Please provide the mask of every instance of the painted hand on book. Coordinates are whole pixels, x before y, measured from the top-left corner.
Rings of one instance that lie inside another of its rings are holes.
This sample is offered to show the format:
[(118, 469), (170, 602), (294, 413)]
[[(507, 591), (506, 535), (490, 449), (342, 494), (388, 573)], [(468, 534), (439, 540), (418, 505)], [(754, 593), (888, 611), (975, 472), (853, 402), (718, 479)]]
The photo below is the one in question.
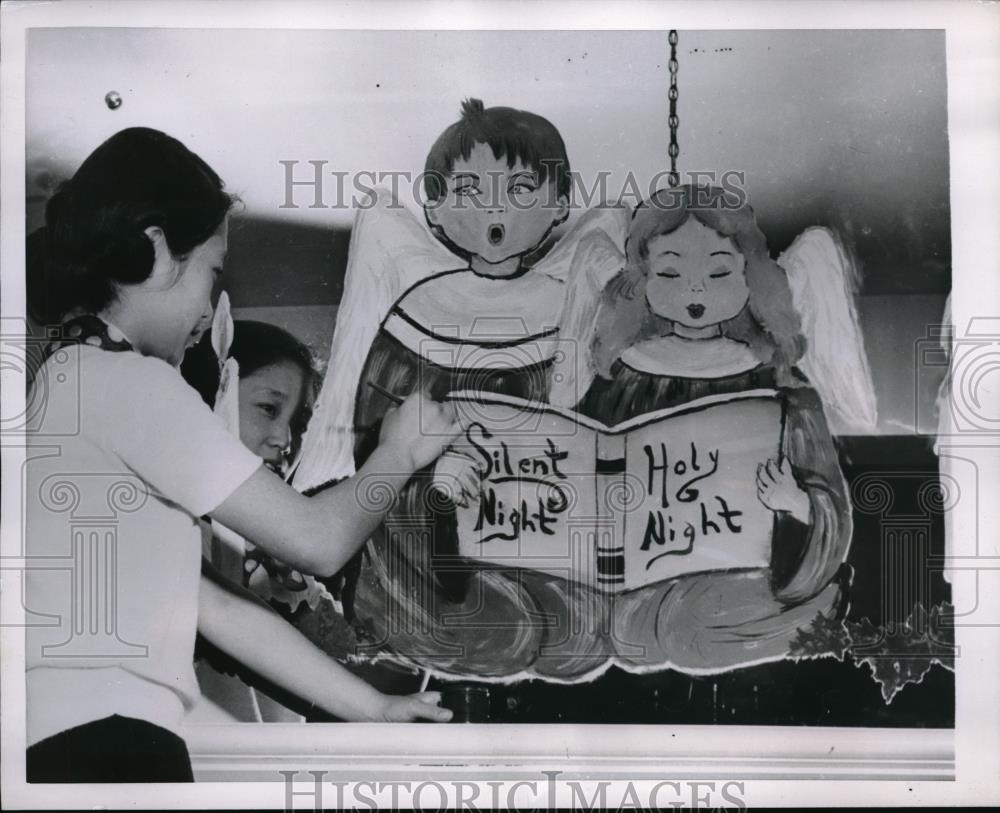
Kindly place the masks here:
[(440, 692), (425, 692), (399, 696), (385, 695), (375, 718), (377, 722), (412, 722), (420, 720), (425, 720), (433, 722), (448, 722), (452, 716), (452, 711), (440, 706)]
[(779, 464), (771, 458), (766, 464), (759, 465), (757, 471), (757, 493), (761, 502), (772, 511), (788, 513), (801, 522), (808, 524), (811, 518), (811, 507), (808, 495), (798, 484), (786, 459)]
[(390, 410), (384, 417), (380, 434), (380, 445), (388, 447), (409, 470), (396, 473), (407, 474), (416, 471), (430, 464), (454, 441), (461, 431), (452, 405), (435, 402), (422, 393), (418, 392), (409, 396), (397, 407)]
[(432, 487), (461, 507), (466, 508), (479, 497), (482, 489), (482, 470), (480, 464), (470, 456), (452, 448), (445, 451), (435, 465), (433, 483)]

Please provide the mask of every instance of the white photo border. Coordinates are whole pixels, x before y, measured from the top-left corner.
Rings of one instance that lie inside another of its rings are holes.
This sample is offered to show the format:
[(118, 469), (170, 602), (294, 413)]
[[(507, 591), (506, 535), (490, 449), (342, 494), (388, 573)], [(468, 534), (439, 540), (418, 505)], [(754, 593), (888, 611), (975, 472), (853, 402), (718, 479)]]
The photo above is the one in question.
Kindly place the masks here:
[[(24, 458), (23, 442), (3, 436), (2, 602), (0, 700), (3, 795), (8, 807), (39, 808), (88, 805), (190, 808), (313, 807), (316, 786), (308, 771), (322, 771), (324, 783), (400, 780), (534, 781), (516, 797), (519, 805), (573, 801), (565, 785), (549, 796), (544, 771), (561, 771), (559, 779), (634, 781), (638, 792), (660, 780), (734, 780), (746, 783), (741, 796), (746, 805), (863, 805), (984, 804), (1000, 802), (1000, 645), (1000, 550), (995, 529), (1000, 526), (998, 462), (999, 441), (959, 437), (948, 447), (976, 462), (980, 512), (956, 517), (951, 532), (980, 538), (979, 602), (974, 615), (956, 628), (956, 728), (949, 730), (703, 726), (329, 725), (290, 726), (271, 724), (199, 727), (188, 739), (196, 772), (204, 781), (191, 786), (29, 786), (24, 784), (24, 650), (21, 590), (22, 558), (20, 474)], [(0, 259), (4, 332), (24, 318), (25, 47), (27, 29), (40, 26), (213, 28), (572, 29), (936, 28), (946, 30), (953, 269), (952, 314), (958, 333), (976, 317), (992, 316), (1000, 302), (1000, 210), (993, 192), (1000, 170), (1000, 6), (971, 2), (787, 2), (649, 3), (545, 2), (534, 4), (489, 2), (348, 4), (312, 2), (70, 2), (58, 3), (7, 2), (3, 6), (0, 76), (3, 104), (0, 164)], [(24, 392), (23, 371), (2, 370), (5, 415), (17, 409)], [(294, 771), (295, 786), (285, 784), (281, 771)]]

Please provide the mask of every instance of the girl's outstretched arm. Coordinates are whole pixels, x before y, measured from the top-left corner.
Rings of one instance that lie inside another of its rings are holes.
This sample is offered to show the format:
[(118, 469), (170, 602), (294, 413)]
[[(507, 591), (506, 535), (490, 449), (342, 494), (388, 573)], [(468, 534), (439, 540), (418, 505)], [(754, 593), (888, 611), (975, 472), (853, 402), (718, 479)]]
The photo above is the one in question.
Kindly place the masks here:
[(450, 719), (452, 712), (438, 706), (439, 693), (427, 692), (405, 696), (395, 696), (383, 694), (338, 664), (254, 595), (224, 579), (207, 564), (202, 571), (199, 599), (198, 630), (211, 643), (267, 680), (335, 716), (348, 721), (403, 722), (422, 720), (445, 722)]
[(328, 577), (337, 572), (378, 526), (413, 473), (434, 461), (461, 432), (450, 406), (435, 403), (417, 392), (384, 417), (379, 447), (353, 477), (308, 499), (292, 489), (277, 476), (262, 468), (253, 474), (211, 513), (212, 517), (266, 550), (277, 558), (304, 572)]

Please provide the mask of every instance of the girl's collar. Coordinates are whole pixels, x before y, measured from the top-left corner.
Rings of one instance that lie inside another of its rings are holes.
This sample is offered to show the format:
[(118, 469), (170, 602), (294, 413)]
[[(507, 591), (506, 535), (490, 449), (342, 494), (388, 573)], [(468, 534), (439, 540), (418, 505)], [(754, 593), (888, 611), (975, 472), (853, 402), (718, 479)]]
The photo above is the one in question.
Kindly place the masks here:
[(761, 362), (753, 353), (747, 344), (722, 336), (699, 340), (687, 339), (672, 334), (647, 340), (632, 346), (622, 353), (620, 359), (623, 364), (638, 372), (655, 375), (682, 378), (697, 378), (708, 379), (721, 378), (748, 372), (760, 366)]
[(103, 317), (96, 317), (106, 325), (109, 337), (114, 341), (127, 343), (131, 346), (131, 341), (122, 329), (109, 320)]
[(62, 324), (61, 336), (50, 343), (47, 349), (49, 355), (61, 348), (71, 345), (86, 345), (113, 352), (126, 352), (134, 350), (133, 346), (124, 333), (116, 326), (98, 316), (91, 314), (82, 314), (68, 320)]

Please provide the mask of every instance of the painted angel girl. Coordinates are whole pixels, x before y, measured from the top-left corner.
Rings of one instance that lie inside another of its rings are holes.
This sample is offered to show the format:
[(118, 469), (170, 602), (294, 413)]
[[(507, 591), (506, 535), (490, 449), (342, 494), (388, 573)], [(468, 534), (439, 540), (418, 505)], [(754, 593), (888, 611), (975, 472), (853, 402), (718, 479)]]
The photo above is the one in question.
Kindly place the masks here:
[[(349, 473), (371, 453), (382, 418), (397, 399), (419, 388), (439, 399), (456, 390), (500, 393), (540, 402), (548, 399), (567, 274), (580, 262), (605, 281), (623, 265), (624, 211), (613, 208), (591, 210), (538, 265), (528, 262), (569, 212), (570, 167), (559, 130), (540, 115), (504, 107), (486, 108), (474, 98), (463, 103), (461, 119), (446, 129), (431, 148), (425, 167), (425, 218), (435, 237), (401, 205), (383, 191), (357, 218), (352, 236), (345, 291), (332, 346), (330, 366), (294, 483), (306, 491)], [(436, 469), (415, 477), (370, 543), (361, 566), (344, 587), (344, 609), (368, 627), (374, 639), (409, 662), (479, 676), (516, 674), (530, 667), (552, 631), (541, 618), (567, 616), (577, 597), (570, 585), (540, 579), (537, 574), (486, 569), (456, 557), (454, 505), (476, 491), (476, 475), (466, 459), (445, 456)]]
[(711, 572), (680, 577), (619, 595), (615, 600), (614, 627), (618, 641), (641, 647), (642, 656), (621, 656), (626, 668), (643, 669), (671, 666), (691, 671), (712, 671), (786, 656), (799, 627), (806, 626), (818, 615), (834, 616), (846, 600), (835, 578), (851, 544), (851, 506), (824, 410), (835, 408), (848, 420), (868, 425), (874, 424), (874, 398), (848, 285), (849, 263), (829, 231), (808, 229), (777, 263), (771, 259), (751, 206), (727, 199), (721, 190), (685, 186), (661, 191), (635, 211), (626, 244), (627, 265), (600, 296), (591, 348), (594, 379), (578, 410), (610, 426), (646, 412), (684, 404), (700, 397), (760, 389), (778, 389), (787, 401), (782, 460), (769, 460), (757, 470), (757, 496), (775, 515), (771, 568), (757, 571)]

